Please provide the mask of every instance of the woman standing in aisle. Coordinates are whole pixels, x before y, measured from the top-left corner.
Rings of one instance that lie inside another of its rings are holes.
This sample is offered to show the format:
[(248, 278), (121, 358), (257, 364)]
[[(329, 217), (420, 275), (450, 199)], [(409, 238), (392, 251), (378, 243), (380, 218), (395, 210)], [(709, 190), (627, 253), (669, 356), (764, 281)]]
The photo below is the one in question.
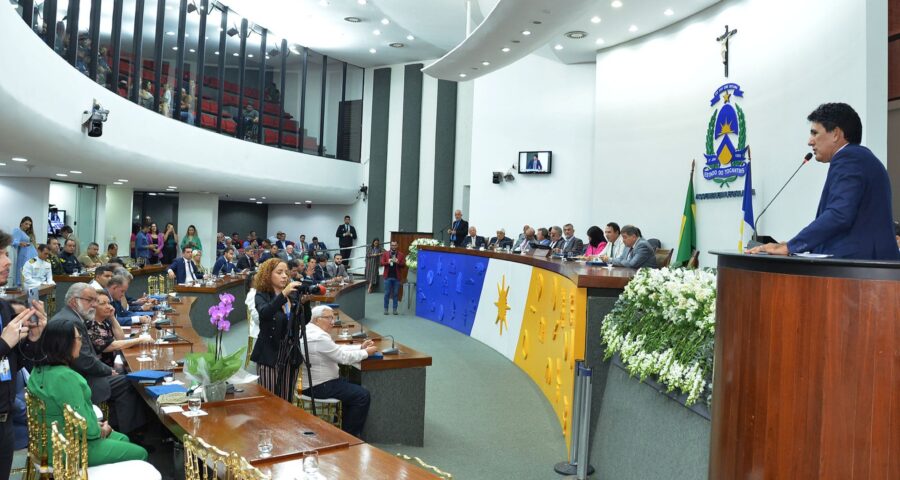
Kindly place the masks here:
[(21, 284), (22, 269), (27, 261), (37, 256), (35, 237), (33, 230), (33, 222), (30, 216), (24, 216), (21, 221), (18, 228), (14, 228), (12, 232), (13, 244), (16, 249), (16, 267), (13, 274), (11, 285), (16, 286)]
[(384, 250), (381, 246), (379, 238), (374, 238), (368, 248), (367, 257), (366, 278), (369, 283), (368, 292), (370, 293), (378, 287), (379, 281), (379, 274), (380, 258)]
[(166, 224), (163, 236), (162, 259), (162, 263), (169, 266), (175, 259), (178, 253), (178, 236), (174, 228), (174, 226), (171, 222)]
[(149, 233), (149, 244), (148, 246), (150, 250), (150, 262), (155, 264), (162, 262), (163, 235), (159, 233), (158, 226), (155, 222), (150, 224)]
[(191, 245), (194, 250), (203, 250), (202, 245), (195, 226), (194, 225), (190, 225), (187, 230), (186, 234), (182, 239), (180, 243), (180, 247), (182, 251), (185, 246)]

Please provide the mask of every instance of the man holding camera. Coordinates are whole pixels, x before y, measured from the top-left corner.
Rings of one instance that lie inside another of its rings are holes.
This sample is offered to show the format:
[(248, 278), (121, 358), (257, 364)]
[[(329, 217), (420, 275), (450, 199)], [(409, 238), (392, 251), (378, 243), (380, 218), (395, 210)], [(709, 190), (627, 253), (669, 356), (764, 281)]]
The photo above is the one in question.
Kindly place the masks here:
[(397, 241), (392, 240), (389, 247), (382, 255), (381, 260), (381, 264), (384, 268), (384, 287), (385, 291), (384, 300), (384, 314), (388, 316), (388, 310), (389, 300), (393, 298), (393, 314), (398, 315), (397, 309), (398, 305), (398, 298), (400, 286), (400, 268), (406, 266), (405, 257), (398, 249), (398, 245)]

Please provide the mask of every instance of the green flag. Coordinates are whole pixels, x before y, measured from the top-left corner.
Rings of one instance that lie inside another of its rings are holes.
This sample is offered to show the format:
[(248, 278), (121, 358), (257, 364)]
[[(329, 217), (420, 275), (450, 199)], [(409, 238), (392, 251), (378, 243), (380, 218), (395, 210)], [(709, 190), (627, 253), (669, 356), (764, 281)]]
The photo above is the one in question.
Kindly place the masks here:
[(686, 266), (686, 265), (697, 246), (696, 223), (696, 206), (693, 188), (693, 163), (689, 181), (683, 214), (680, 233), (678, 253), (674, 263), (677, 266)]

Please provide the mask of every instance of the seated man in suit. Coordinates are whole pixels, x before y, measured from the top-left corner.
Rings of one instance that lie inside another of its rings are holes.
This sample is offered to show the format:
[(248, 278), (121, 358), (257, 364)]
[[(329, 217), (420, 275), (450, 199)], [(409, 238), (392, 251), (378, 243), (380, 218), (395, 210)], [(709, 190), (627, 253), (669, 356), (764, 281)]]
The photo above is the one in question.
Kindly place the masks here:
[(291, 260), (302, 260), (302, 256), (296, 252), (295, 247), (293, 243), (288, 243), (284, 249), (278, 253), (278, 258), (290, 263)]
[(79, 262), (86, 268), (95, 268), (103, 263), (99, 255), (99, 245), (95, 242), (90, 242), (85, 253), (78, 258)]
[(89, 285), (93, 288), (99, 291), (105, 290), (107, 287), (109, 279), (111, 279), (119, 265), (113, 264), (102, 264), (95, 269), (94, 278)]
[(66, 274), (73, 274), (78, 272), (82, 269), (82, 265), (78, 260), (75, 254), (76, 245), (75, 240), (70, 238), (65, 241), (64, 249), (59, 258), (62, 263), (63, 269)]
[(231, 235), (231, 242), (233, 247), (239, 250), (243, 248), (243, 241), (242, 241), (238, 232), (233, 232)]
[(502, 250), (507, 248), (512, 249), (513, 245), (512, 239), (508, 238), (505, 233), (505, 229), (502, 228), (497, 230), (495, 237), (492, 237), (488, 243), (488, 249), (494, 250), (498, 249)]
[(291, 281), (301, 281), (304, 277), (305, 266), (302, 260), (297, 259), (287, 260), (287, 264)]
[(109, 263), (113, 259), (118, 258), (118, 245), (115, 243), (109, 243), (107, 249), (106, 253), (100, 257), (101, 263)]
[[(144, 403), (125, 375), (119, 375), (110, 367), (101, 361), (91, 341), (83, 341), (78, 356), (69, 366), (85, 378), (90, 388), (92, 403), (99, 405), (103, 402), (108, 402), (110, 406), (110, 424), (119, 432), (128, 433), (142, 426), (146, 420)], [(94, 320), (97, 297), (102, 295), (85, 283), (73, 283), (66, 294), (64, 307), (52, 318), (51, 322), (73, 321), (83, 339), (90, 338), (85, 322)]]
[(327, 251), (327, 247), (324, 242), (320, 242), (317, 237), (314, 236), (308, 247), (310, 252), (310, 256), (318, 257), (324, 255), (325, 259), (331, 258)]
[(199, 280), (203, 278), (203, 274), (198, 269), (196, 265), (193, 261), (193, 248), (187, 245), (182, 248), (182, 257), (173, 261), (168, 270), (169, 277), (175, 280), (178, 284), (182, 284)]
[(549, 233), (549, 237), (550, 243), (547, 245), (550, 247), (553, 254), (561, 254), (564, 245), (564, 241), (562, 237), (562, 229), (558, 226), (551, 226)]
[(333, 263), (328, 264), (326, 270), (327, 275), (332, 279), (339, 281), (341, 278), (345, 281), (350, 281), (350, 276), (343, 262), (343, 256), (338, 252), (334, 257)]
[(306, 266), (305, 277), (311, 280), (315, 283), (319, 283), (326, 280), (325, 271), (321, 266), (316, 258), (310, 257), (307, 262)]
[(582, 240), (574, 236), (574, 226), (570, 223), (563, 226), (563, 237), (565, 241), (561, 252), (565, 255), (579, 256), (583, 254), (585, 249), (584, 244)]
[(306, 241), (306, 237), (304, 234), (300, 234), (298, 240), (298, 241), (295, 245), (295, 251), (302, 256), (307, 255), (309, 250), (309, 245)]
[(621, 237), (626, 249), (625, 254), (617, 258), (612, 258), (606, 255), (599, 256), (603, 262), (611, 263), (614, 266), (619, 266), (636, 269), (645, 268), (657, 268), (657, 264), (655, 254), (655, 250), (649, 242), (641, 237), (640, 230), (636, 227), (631, 225), (627, 225), (621, 228)]
[(604, 235), (607, 240), (606, 246), (600, 254), (614, 259), (622, 257), (626, 251), (626, 249), (621, 236), (621, 230), (619, 226), (616, 222), (611, 222), (606, 225), (604, 232)]
[(522, 239), (517, 243), (514, 250), (523, 253), (528, 253), (533, 249), (532, 244), (536, 242), (536, 233), (534, 228), (528, 227), (525, 231)]
[(216, 261), (213, 267), (212, 274), (214, 276), (218, 276), (219, 274), (226, 275), (236, 271), (236, 266), (233, 262), (235, 254), (235, 251), (233, 247), (227, 247), (222, 254)]
[(267, 240), (263, 242), (265, 243), (264, 251), (259, 260), (260, 264), (271, 258), (277, 258), (279, 253), (278, 248), (276, 244), (270, 244)]
[[(147, 302), (130, 304), (126, 296), (126, 292), (130, 284), (130, 275), (126, 273), (115, 274), (108, 280), (105, 293), (111, 298), (110, 304), (114, 307), (117, 320), (121, 326), (131, 326), (134, 320), (132, 312), (151, 311), (153, 307), (152, 302)], [(151, 320), (151, 316), (140, 316), (141, 323), (147, 323)]]
[(244, 248), (242, 253), (239, 258), (237, 262), (237, 270), (242, 272), (245, 271), (252, 271), (256, 269), (257, 263), (255, 257), (255, 251), (250, 248)]
[(55, 285), (52, 274), (52, 268), (48, 260), (50, 256), (50, 248), (45, 244), (40, 244), (37, 248), (38, 255), (25, 262), (22, 268), (22, 277), (24, 288), (28, 289), (35, 288), (39, 288), (43, 285)]
[(287, 246), (295, 244), (292, 241), (286, 240), (286, 235), (284, 231), (279, 231), (276, 235), (276, 240), (275, 244), (278, 246), (279, 250), (284, 250)]
[(483, 236), (478, 236), (476, 228), (477, 227), (471, 226), (468, 229), (468, 235), (464, 238), (462, 246), (466, 248), (472, 248), (477, 249), (485, 247), (485, 240)]

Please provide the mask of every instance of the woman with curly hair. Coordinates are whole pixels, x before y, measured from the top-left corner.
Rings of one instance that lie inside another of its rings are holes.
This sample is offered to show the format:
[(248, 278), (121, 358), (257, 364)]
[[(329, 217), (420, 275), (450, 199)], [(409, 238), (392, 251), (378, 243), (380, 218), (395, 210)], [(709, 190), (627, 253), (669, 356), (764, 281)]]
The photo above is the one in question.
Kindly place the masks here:
[(262, 263), (255, 274), (253, 287), (256, 291), (255, 308), (259, 317), (259, 333), (250, 358), (257, 365), (258, 383), (276, 395), (290, 402), (292, 401), (302, 358), (300, 347), (300, 322), (304, 316), (293, 317), (294, 302), (299, 300), (295, 293), (301, 282), (291, 281), (287, 263), (276, 257)]

